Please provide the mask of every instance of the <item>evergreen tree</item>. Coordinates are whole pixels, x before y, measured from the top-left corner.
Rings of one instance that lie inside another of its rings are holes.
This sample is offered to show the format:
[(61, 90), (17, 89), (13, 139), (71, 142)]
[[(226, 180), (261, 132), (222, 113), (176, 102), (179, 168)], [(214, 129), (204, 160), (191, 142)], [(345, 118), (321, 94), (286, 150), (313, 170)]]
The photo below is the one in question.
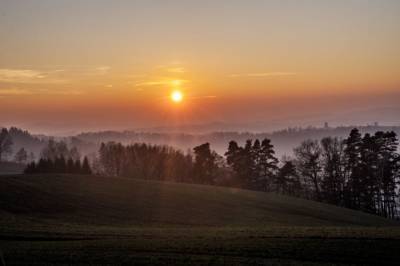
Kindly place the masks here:
[(278, 193), (287, 194), (293, 196), (300, 196), (301, 194), (301, 186), (300, 179), (297, 173), (296, 168), (294, 164), (291, 160), (286, 160), (281, 168), (279, 168), (278, 173), (275, 180), (276, 190)]
[(360, 209), (366, 212), (372, 213), (376, 213), (375, 192), (377, 188), (377, 184), (376, 180), (377, 174), (378, 148), (376, 145), (375, 138), (369, 134), (365, 134), (362, 140), (361, 159), (361, 166), (360, 175), (361, 177), (359, 189), (360, 191)]
[(66, 172), (69, 173), (74, 173), (75, 169), (75, 166), (74, 161), (71, 157), (69, 158), (68, 159), (66, 165)]
[(58, 173), (66, 173), (67, 171), (67, 165), (64, 157), (63, 156), (56, 158), (53, 163), (54, 167), (53, 172)]
[(74, 164), (74, 168), (73, 172), (74, 174), (78, 174), (82, 173), (82, 167), (81, 162), (78, 158), (78, 160), (76, 160)]
[(88, 175), (92, 174), (92, 171), (89, 164), (88, 158), (85, 156), (83, 160), (82, 167), (82, 174)]
[(12, 139), (7, 129), (6, 128), (2, 128), (0, 132), (0, 162), (4, 160), (12, 151), (12, 147), (13, 143)]
[(349, 137), (344, 141), (345, 143), (344, 156), (345, 154), (345, 173), (346, 183), (344, 195), (345, 206), (350, 208), (359, 209), (361, 208), (361, 191), (362, 181), (361, 168), (362, 170), (361, 161), (362, 141), (362, 137), (357, 128), (354, 128), (350, 133)]
[(244, 159), (244, 152), (243, 148), (238, 145), (236, 141), (230, 141), (228, 146), (228, 150), (225, 154), (228, 166), (232, 169), (234, 173), (233, 178), (234, 178), (233, 183), (234, 185), (239, 186), (246, 187), (246, 176), (248, 171), (245, 169), (247, 168), (246, 163)]
[(382, 132), (380, 131), (375, 133), (374, 138), (377, 155), (375, 183), (374, 185), (375, 189), (375, 193), (374, 197), (375, 201), (375, 209), (379, 215), (386, 217), (394, 218), (396, 214), (396, 196), (397, 198), (396, 180), (399, 174), (399, 155), (397, 152), (397, 147), (398, 143), (396, 134), (393, 132)]
[(266, 191), (273, 191), (273, 185), (276, 173), (278, 169), (278, 160), (275, 156), (275, 152), (273, 148), (274, 148), (269, 139), (265, 138), (262, 142), (258, 157), (259, 157), (259, 161), (256, 163), (260, 166), (258, 167), (261, 171), (261, 190)]
[(216, 172), (217, 168), (216, 161), (216, 154), (210, 150), (210, 143), (205, 143), (194, 148), (195, 159), (194, 166), (194, 170), (195, 180), (202, 184), (213, 184), (216, 177)]

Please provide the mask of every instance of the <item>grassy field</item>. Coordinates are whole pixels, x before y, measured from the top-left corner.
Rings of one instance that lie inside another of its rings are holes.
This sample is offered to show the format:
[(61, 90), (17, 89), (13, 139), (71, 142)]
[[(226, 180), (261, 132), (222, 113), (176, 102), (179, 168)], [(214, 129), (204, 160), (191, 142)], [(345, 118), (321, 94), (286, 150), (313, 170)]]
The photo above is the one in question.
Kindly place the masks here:
[(0, 175), (8, 175), (17, 174), (21, 174), (23, 173), (26, 166), (27, 165), (19, 163), (11, 162), (0, 162)]
[(314, 202), (273, 194), (253, 192), (244, 190), (195, 185), (179, 184), (106, 177), (61, 175), (40, 175), (24, 176), (0, 176), (0, 248), (5, 265), (30, 264), (105, 264), (186, 265), (191, 264), (212, 265), (313, 264), (398, 264), (400, 260), (400, 228), (396, 222), (363, 213)]

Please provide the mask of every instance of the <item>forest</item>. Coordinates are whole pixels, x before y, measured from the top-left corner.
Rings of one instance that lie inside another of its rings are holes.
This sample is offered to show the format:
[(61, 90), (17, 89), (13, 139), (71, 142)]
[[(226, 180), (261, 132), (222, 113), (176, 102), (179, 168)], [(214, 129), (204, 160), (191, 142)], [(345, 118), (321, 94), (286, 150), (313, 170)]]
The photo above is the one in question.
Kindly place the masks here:
[(274, 192), (315, 200), (391, 218), (398, 218), (400, 158), (398, 151), (398, 142), (396, 134), (391, 131), (385, 132), (379, 131), (372, 135), (368, 134), (361, 135), (358, 129), (353, 129), (347, 138), (326, 137), (320, 140), (305, 140), (293, 150), (294, 157), (283, 157), (280, 161), (275, 155), (274, 147), (269, 139), (263, 139), (247, 140), (243, 147), (234, 141), (229, 142), (227, 150), (223, 157), (212, 150), (209, 143), (196, 146), (193, 151), (186, 154), (176, 149), (165, 146), (142, 144), (123, 145), (115, 142), (101, 143), (98, 160), (94, 163), (94, 167), (98, 173), (106, 175), (171, 181), (235, 187), (259, 191)]
[[(324, 137), (320, 140), (306, 139), (294, 148), (291, 156), (283, 156), (279, 160), (274, 146), (269, 138), (257, 139), (249, 139), (242, 145), (233, 139), (227, 145), (226, 151), (221, 155), (214, 150), (209, 142), (197, 146), (186, 152), (170, 146), (144, 143), (123, 144), (112, 141), (101, 143), (98, 153), (89, 157), (81, 155), (79, 149), (62, 141), (51, 139), (41, 142), (42, 149), (37, 159), (23, 147), (15, 152), (14, 161), (27, 164), (25, 174), (42, 173), (57, 173), (90, 174), (135, 178), (222, 186), (277, 193), (323, 202), (395, 219), (399, 219), (399, 210), (400, 156), (398, 150), (398, 140), (395, 131), (378, 131), (373, 134), (368, 133), (362, 134), (356, 127), (344, 138), (336, 137)], [(13, 141), (12, 134), (19, 133), (25, 135), (30, 134), (13, 128), (9, 131), (2, 129), (0, 136), (0, 159), (11, 153)]]

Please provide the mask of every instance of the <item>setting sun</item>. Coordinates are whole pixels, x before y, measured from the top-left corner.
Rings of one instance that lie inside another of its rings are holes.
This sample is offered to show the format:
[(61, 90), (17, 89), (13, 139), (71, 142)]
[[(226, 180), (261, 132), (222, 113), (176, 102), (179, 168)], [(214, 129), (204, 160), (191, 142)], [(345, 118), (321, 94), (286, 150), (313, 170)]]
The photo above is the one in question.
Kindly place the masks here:
[(176, 103), (178, 103), (182, 101), (183, 99), (183, 95), (181, 91), (176, 90), (172, 92), (171, 95), (171, 100)]

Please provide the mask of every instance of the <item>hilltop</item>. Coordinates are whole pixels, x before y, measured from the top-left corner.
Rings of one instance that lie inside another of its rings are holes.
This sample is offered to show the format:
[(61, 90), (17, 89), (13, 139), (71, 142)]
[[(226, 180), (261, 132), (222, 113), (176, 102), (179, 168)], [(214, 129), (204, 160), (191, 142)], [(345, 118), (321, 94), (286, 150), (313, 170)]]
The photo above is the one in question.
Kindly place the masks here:
[(44, 175), (3, 176), (0, 179), (0, 210), (3, 214), (2, 224), (7, 217), (17, 220), (51, 221), (53, 223), (62, 223), (100, 225), (164, 225), (187, 226), (383, 226), (396, 224), (395, 222), (379, 217), (356, 211), (302, 199), (267, 193), (230, 188), (129, 179), (92, 176), (70, 175)]

